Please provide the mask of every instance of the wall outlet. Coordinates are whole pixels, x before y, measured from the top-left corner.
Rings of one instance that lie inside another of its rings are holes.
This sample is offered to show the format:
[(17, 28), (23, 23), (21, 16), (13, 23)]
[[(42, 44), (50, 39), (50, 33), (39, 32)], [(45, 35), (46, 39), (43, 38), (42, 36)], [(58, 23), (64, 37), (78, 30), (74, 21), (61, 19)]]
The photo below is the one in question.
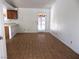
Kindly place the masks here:
[(72, 41), (69, 42), (72, 44)]
[(26, 29), (23, 30), (26, 31)]

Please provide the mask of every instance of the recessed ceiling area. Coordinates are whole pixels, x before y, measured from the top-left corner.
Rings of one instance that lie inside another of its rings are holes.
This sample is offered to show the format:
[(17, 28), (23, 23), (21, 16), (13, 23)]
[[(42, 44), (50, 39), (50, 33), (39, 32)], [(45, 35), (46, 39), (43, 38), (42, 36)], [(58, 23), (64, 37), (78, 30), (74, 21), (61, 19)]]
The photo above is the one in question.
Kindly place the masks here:
[(19, 8), (50, 8), (51, 6), (55, 1), (56, 0), (6, 0), (8, 3)]

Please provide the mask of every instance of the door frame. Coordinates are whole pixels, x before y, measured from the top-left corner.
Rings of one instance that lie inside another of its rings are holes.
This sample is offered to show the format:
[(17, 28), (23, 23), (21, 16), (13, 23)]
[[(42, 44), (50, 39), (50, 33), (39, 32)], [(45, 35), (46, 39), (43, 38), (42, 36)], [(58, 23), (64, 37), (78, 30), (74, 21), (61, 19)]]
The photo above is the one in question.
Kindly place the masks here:
[(0, 41), (0, 46), (1, 44), (0, 48), (1, 54), (0, 58), (3, 59), (7, 59), (7, 54), (6, 43), (5, 36), (4, 32), (5, 34), (4, 27), (4, 17), (3, 12), (3, 8), (4, 8), (6, 7), (2, 4), (0, 4), (0, 28), (1, 34), (0, 35), (2, 38)]
[(38, 19), (37, 20), (37, 31), (40, 32), (46, 32), (46, 22), (47, 24), (46, 20), (46, 16), (41, 15), (41, 16), (39, 14), (38, 18), (40, 17), (45, 17), (45, 30), (41, 31), (38, 30)]

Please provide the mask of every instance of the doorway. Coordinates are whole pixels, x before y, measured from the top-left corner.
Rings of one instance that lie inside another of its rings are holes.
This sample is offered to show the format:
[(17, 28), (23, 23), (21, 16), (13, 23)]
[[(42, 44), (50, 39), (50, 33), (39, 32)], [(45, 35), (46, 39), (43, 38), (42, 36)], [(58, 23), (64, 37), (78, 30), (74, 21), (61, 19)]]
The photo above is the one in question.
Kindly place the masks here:
[(38, 17), (38, 32), (45, 32), (46, 30), (46, 17), (42, 15), (41, 15), (39, 16)]

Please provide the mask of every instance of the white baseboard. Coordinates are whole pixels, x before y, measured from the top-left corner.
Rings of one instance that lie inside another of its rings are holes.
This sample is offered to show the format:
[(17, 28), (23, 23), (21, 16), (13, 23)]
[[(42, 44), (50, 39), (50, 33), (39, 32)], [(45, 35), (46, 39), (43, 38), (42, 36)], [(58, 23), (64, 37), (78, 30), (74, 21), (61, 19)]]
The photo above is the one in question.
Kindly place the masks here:
[(64, 41), (59, 37), (51, 32), (49, 33), (54, 36), (58, 39), (64, 44), (68, 47), (74, 52), (79, 55), (79, 53), (74, 49), (70, 46)]

